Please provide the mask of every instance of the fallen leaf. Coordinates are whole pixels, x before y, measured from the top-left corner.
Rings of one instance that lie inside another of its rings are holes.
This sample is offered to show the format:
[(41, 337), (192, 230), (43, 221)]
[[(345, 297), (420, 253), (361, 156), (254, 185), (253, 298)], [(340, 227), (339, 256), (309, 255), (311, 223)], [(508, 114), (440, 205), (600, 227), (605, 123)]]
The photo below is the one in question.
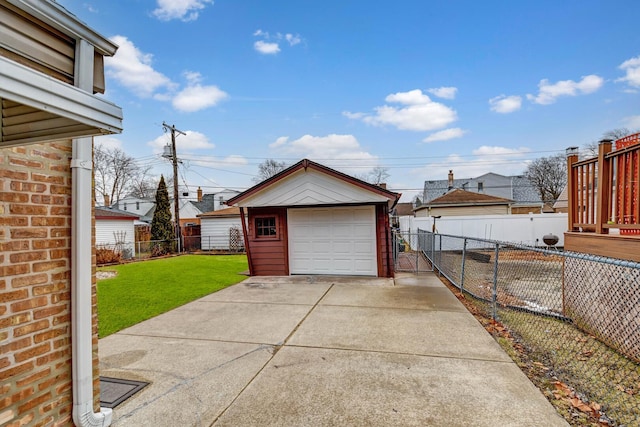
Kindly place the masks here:
[(570, 401), (573, 407), (581, 411), (581, 412), (588, 413), (592, 412), (592, 408), (588, 405), (583, 402), (578, 398), (574, 397), (570, 399)]

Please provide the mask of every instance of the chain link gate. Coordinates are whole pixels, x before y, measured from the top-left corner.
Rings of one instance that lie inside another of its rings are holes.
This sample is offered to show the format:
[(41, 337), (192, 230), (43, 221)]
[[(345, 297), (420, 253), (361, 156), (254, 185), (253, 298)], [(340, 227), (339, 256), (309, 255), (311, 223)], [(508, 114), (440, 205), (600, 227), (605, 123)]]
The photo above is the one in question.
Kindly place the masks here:
[(433, 252), (433, 236), (425, 233), (415, 233), (401, 232), (398, 230), (393, 230), (393, 248), (394, 270), (397, 272), (409, 272), (413, 273), (430, 272), (434, 271), (433, 266), (430, 260)]

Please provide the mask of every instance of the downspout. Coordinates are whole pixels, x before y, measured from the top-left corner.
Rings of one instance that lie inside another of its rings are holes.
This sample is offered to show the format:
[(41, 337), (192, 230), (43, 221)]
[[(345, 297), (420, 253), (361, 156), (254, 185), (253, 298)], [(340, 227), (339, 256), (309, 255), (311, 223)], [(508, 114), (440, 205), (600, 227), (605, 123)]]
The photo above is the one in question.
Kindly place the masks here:
[[(77, 427), (95, 426), (108, 427), (112, 421), (112, 410), (108, 408), (100, 408), (100, 412), (94, 414), (92, 326), (92, 196), (92, 159), (93, 141), (91, 137), (73, 139), (71, 167), (72, 171), (72, 189), (71, 284), (72, 356), (73, 420)], [(94, 47), (84, 40), (79, 40), (76, 49), (75, 85), (91, 94), (93, 88), (93, 61)]]

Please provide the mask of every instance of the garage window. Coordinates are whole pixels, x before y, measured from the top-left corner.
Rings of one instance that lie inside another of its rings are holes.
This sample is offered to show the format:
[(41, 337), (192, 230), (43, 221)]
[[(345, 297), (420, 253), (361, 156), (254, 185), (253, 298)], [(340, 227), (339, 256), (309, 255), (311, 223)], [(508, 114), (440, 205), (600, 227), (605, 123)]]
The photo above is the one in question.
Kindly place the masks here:
[(276, 220), (275, 216), (268, 216), (266, 217), (259, 217), (255, 218), (255, 234), (257, 238), (276, 238), (277, 236)]

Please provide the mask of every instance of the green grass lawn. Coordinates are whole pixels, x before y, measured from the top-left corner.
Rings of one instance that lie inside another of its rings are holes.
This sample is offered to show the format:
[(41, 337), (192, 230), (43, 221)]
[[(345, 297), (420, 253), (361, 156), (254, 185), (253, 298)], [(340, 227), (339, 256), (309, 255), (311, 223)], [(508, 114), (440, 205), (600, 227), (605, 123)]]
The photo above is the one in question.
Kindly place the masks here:
[(98, 319), (99, 337), (102, 338), (123, 329), (241, 281), (247, 277), (239, 274), (248, 268), (246, 255), (184, 255), (180, 256), (98, 268), (98, 271), (117, 271), (117, 277), (99, 280), (97, 284), (98, 304)]

